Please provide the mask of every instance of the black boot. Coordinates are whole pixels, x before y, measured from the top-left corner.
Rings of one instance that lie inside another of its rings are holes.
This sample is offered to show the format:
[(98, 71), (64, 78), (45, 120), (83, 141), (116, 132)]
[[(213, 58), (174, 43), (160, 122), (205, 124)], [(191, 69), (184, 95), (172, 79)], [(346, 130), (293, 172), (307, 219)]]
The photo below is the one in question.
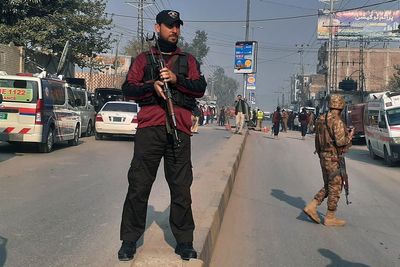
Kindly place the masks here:
[(121, 261), (129, 261), (133, 259), (134, 255), (136, 252), (136, 242), (130, 241), (123, 241), (121, 247), (118, 252), (118, 259)]
[(193, 242), (186, 242), (182, 243), (178, 243), (175, 249), (175, 253), (179, 255), (180, 255), (183, 260), (189, 260), (192, 258), (197, 258), (197, 253), (194, 249), (192, 243)]

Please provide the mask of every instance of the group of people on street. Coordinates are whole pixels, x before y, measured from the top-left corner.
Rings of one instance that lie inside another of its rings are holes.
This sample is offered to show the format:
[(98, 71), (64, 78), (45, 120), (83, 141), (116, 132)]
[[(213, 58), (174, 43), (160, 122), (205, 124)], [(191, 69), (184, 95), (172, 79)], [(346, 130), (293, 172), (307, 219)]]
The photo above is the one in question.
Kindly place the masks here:
[(301, 134), (301, 137), (304, 141), (306, 134), (310, 134), (314, 133), (314, 125), (317, 118), (313, 111), (307, 111), (307, 109), (303, 107), (301, 111), (297, 113), (283, 109), (282, 109), (278, 106), (274, 112), (272, 116), (272, 127), (271, 132), (277, 140), (280, 131), (287, 132), (287, 130), (300, 130)]

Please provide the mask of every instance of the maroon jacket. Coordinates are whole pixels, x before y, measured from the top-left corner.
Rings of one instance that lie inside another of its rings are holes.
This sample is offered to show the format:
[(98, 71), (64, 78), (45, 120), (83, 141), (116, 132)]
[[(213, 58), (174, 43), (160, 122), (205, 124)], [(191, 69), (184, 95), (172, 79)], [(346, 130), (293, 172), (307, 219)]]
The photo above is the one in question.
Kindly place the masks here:
[[(152, 95), (156, 95), (154, 88), (154, 81), (143, 82), (144, 72), (147, 63), (147, 54), (150, 52), (143, 52), (137, 56), (135, 60), (131, 66), (127, 75), (127, 79), (123, 87), (124, 92), (131, 100), (142, 100)], [(178, 90), (188, 96), (197, 98), (203, 96), (207, 85), (205, 79), (201, 74), (199, 65), (195, 58), (190, 54), (186, 53), (188, 64), (188, 68), (187, 77), (177, 74), (177, 83), (174, 87), (170, 86), (172, 90)], [(154, 126), (159, 126), (166, 125), (166, 111), (159, 105), (150, 105), (146, 106), (143, 106), (138, 114), (138, 128), (142, 128)], [(190, 135), (192, 134), (190, 129), (192, 124), (191, 115), (192, 111), (176, 105), (174, 107), (177, 125), (177, 129)], [(171, 57), (176, 54), (183, 54), (179, 48), (170, 55), (163, 57), (166, 62), (166, 67), (172, 70), (171, 61)], [(155, 48), (151, 48), (157, 59), (158, 55), (158, 51)]]

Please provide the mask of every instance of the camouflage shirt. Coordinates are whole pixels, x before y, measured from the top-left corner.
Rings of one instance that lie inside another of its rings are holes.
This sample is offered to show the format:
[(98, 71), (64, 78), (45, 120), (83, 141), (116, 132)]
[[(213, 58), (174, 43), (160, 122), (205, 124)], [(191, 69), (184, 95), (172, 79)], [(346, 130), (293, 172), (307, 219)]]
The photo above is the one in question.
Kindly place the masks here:
[(348, 132), (346, 126), (339, 115), (337, 115), (331, 112), (328, 112), (327, 115), (321, 115), (316, 123), (315, 148), (317, 153), (321, 156), (335, 155), (336, 156), (339, 154), (345, 153), (347, 149), (351, 146), (351, 140)]

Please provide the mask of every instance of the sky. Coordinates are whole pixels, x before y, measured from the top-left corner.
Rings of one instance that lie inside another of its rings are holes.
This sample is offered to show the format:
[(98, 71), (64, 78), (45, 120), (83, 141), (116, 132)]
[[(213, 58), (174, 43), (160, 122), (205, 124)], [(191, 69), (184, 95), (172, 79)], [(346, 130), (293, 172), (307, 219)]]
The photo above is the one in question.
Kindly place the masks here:
[[(295, 74), (300, 73), (300, 56), (297, 46), (304, 45), (304, 64), (305, 74), (311, 74), (316, 72), (317, 56), (318, 47), (324, 42), (316, 39), (317, 19), (317, 10), (328, 6), (316, 0), (250, 0), (250, 23), (249, 38), (258, 42), (258, 55), (256, 89), (256, 106), (266, 111), (273, 111), (277, 104), (277, 99), (282, 99), (282, 92), (288, 98), (290, 87), (290, 77)], [(171, 9), (179, 11), (184, 24), (181, 29), (181, 33), (186, 42), (191, 42), (197, 30), (203, 30), (207, 33), (210, 50), (201, 68), (203, 73), (207, 78), (217, 66), (223, 67), (226, 75), (238, 80), (240, 84), (240, 94), (243, 84), (242, 79), (243, 75), (233, 73), (234, 53), (234, 46), (236, 41), (243, 41), (245, 37), (245, 25), (247, 5), (247, 0), (155, 0), (154, 4), (147, 6), (144, 10), (144, 24), (145, 32), (153, 31), (156, 13), (164, 9)], [(125, 2), (130, 1), (133, 5), (137, 5), (136, 0), (109, 0), (107, 5), (106, 12), (113, 15), (114, 34), (123, 34), (121, 42), (122, 48), (130, 39), (136, 39), (137, 25), (137, 8)], [(335, 8), (339, 10), (384, 2), (386, 0), (336, 0)], [(399, 9), (400, 1), (393, 3), (381, 5), (372, 9)], [(295, 16), (310, 15), (314, 16), (299, 18), (286, 18)], [(149, 4), (154, 2), (151, 0), (146, 0)]]

